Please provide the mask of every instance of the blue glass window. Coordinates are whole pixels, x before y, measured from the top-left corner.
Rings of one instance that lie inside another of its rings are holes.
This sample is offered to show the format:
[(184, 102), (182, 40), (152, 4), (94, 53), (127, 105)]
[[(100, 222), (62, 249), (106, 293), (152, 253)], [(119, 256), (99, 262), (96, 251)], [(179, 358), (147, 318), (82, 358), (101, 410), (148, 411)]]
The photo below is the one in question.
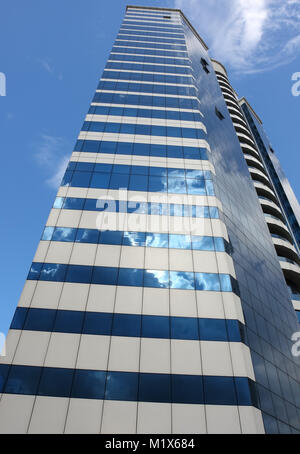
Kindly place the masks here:
[(237, 402), (233, 377), (215, 377), (203, 376), (204, 389), (205, 403), (208, 405), (237, 405)]
[(83, 324), (84, 312), (78, 311), (58, 310), (56, 316), (54, 327), (53, 331), (63, 333), (81, 333)]
[(208, 341), (228, 341), (225, 321), (224, 319), (199, 319), (199, 328), (200, 336), (201, 340)]
[(120, 268), (119, 270), (118, 285), (123, 286), (132, 286), (141, 287), (143, 284), (143, 269), (134, 269)]
[(213, 251), (214, 249), (214, 244), (213, 237), (208, 237), (192, 236), (192, 244), (193, 250), (208, 251)]
[(77, 229), (71, 228), (55, 227), (52, 237), (52, 241), (75, 242), (76, 230)]
[(193, 318), (175, 317), (171, 317), (171, 338), (174, 339), (199, 340), (199, 332), (198, 323), (197, 319)]
[(161, 288), (169, 288), (169, 273), (168, 271), (154, 270), (145, 270), (144, 275), (144, 287)]
[(217, 274), (201, 273), (196, 273), (196, 290), (207, 291), (219, 291), (221, 290), (220, 285), (219, 275)]
[(22, 329), (27, 315), (28, 309), (29, 308), (21, 307), (17, 307), (12, 321), (11, 324), (10, 329), (18, 329), (18, 330)]
[(38, 395), (45, 396), (68, 397), (70, 396), (72, 382), (74, 370), (70, 369), (56, 368), (44, 368), (42, 374), (39, 386)]
[(54, 231), (54, 227), (46, 227), (44, 230), (41, 240), (46, 241), (51, 241), (52, 236)]
[(27, 279), (30, 280), (38, 280), (40, 276), (41, 270), (43, 266), (43, 263), (33, 262), (30, 269)]
[(170, 271), (170, 288), (177, 289), (187, 289), (191, 290), (195, 289), (195, 282), (194, 273), (183, 272), (179, 271)]
[(112, 333), (113, 336), (140, 337), (141, 331), (141, 316), (139, 315), (115, 314), (113, 318), (113, 322)]
[(37, 389), (41, 372), (41, 368), (37, 367), (23, 366), (17, 366), (15, 365), (11, 367), (7, 380), (4, 391), (5, 393), (16, 394), (21, 394), (34, 395), (37, 393)]
[(95, 267), (93, 273), (92, 278), (92, 282), (93, 284), (112, 285), (116, 285), (117, 283), (118, 269), (116, 268), (102, 267)]
[(171, 384), (170, 375), (166, 374), (152, 374), (140, 373), (139, 390), (139, 400), (143, 402), (162, 402), (166, 403), (171, 402)]
[(100, 173), (95, 172), (97, 173), (93, 173), (90, 185), (91, 188), (108, 189), (110, 181), (110, 174), (106, 173)]
[(147, 247), (166, 248), (168, 248), (168, 242), (169, 244), (168, 238), (169, 238), (168, 234), (163, 234), (147, 233), (146, 244)]
[(157, 338), (166, 339), (170, 338), (170, 324), (169, 317), (159, 316), (148, 316), (144, 315), (142, 318), (142, 337), (149, 338)]
[(91, 335), (110, 335), (112, 326), (112, 313), (102, 313), (86, 312), (86, 315), (84, 321), (83, 333)]
[(56, 313), (57, 312), (49, 309), (45, 309), (31, 308), (28, 313), (24, 326), (24, 330), (30, 330), (47, 331), (51, 332), (53, 327), (54, 322)]
[(172, 401), (177, 403), (188, 404), (204, 404), (203, 385), (203, 380), (201, 376), (171, 375), (172, 383)]
[(9, 371), (10, 365), (2, 364), (0, 364), (0, 393), (4, 392), (3, 391), (4, 385)]
[(74, 377), (71, 397), (75, 398), (96, 399), (104, 399), (104, 390), (105, 386), (106, 372), (102, 371), (88, 370), (76, 370)]
[(74, 198), (66, 198), (64, 201), (63, 205), (63, 209), (80, 210), (82, 210), (84, 206), (85, 200), (86, 199)]
[(117, 245), (121, 245), (122, 243), (123, 232), (119, 231), (102, 231), (100, 235), (100, 243), (102, 244)]
[(123, 245), (126, 246), (135, 246), (144, 247), (145, 245), (146, 233), (142, 232), (124, 232), (123, 237)]
[(80, 187), (84, 188), (89, 187), (91, 177), (92, 173), (90, 172), (79, 172), (75, 171), (72, 178), (71, 182), (71, 186), (74, 187)]
[(105, 399), (112, 400), (137, 401), (138, 385), (138, 373), (118, 372), (108, 372), (107, 377)]
[(66, 277), (66, 282), (73, 283), (90, 283), (91, 281), (92, 274), (93, 268), (92, 266), (74, 265), (69, 265)]
[(77, 242), (84, 243), (89, 243), (96, 244), (98, 243), (99, 235), (100, 232), (98, 230), (94, 229), (78, 229), (77, 232), (75, 241)]
[(170, 248), (183, 249), (191, 249), (191, 237), (188, 235), (184, 235), (170, 234), (169, 239)]
[(253, 400), (252, 399), (252, 394), (250, 388), (250, 384), (248, 378), (244, 377), (235, 377), (236, 390), (237, 394), (237, 402), (239, 406), (250, 406), (254, 404)]

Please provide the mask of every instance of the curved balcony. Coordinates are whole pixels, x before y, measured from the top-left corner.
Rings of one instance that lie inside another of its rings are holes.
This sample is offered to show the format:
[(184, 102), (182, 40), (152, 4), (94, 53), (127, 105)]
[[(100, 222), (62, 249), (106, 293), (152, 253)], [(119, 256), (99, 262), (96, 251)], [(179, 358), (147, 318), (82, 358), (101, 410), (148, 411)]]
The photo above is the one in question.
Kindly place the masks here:
[(249, 145), (253, 147), (255, 147), (255, 144), (253, 140), (248, 137), (244, 134), (237, 132), (237, 135), (241, 143), (244, 144), (244, 143)]
[(259, 196), (267, 197), (275, 203), (279, 203), (278, 202), (277, 198), (273, 190), (268, 186), (258, 181), (253, 180), (254, 185), (258, 195)]
[(237, 125), (244, 126), (246, 128), (248, 128), (247, 123), (239, 117), (236, 115), (232, 114), (230, 115), (232, 120), (234, 124), (239, 124)]
[(260, 160), (261, 159), (259, 154), (257, 150), (253, 147), (247, 144), (241, 144), (242, 151), (247, 154), (250, 154)]
[(218, 81), (219, 79), (223, 80), (230, 85), (230, 83), (227, 77), (228, 76), (226, 76), (221, 73), (217, 71), (216, 70), (216, 74)]
[(270, 186), (271, 189), (272, 187), (270, 181), (267, 175), (263, 172), (254, 167), (249, 167), (249, 171), (251, 175), (251, 176), (254, 180), (259, 181), (268, 186)]
[(259, 197), (260, 203), (265, 213), (273, 215), (279, 217), (284, 223), (285, 221), (285, 219), (282, 212), (280, 207), (268, 198), (266, 198), (261, 196)]
[(295, 262), (284, 257), (279, 257), (280, 264), (286, 279), (292, 282), (298, 286), (300, 286), (300, 266)]
[(239, 116), (242, 120), (243, 118), (243, 116), (240, 111), (235, 105), (234, 107), (234, 104), (229, 101), (226, 101), (225, 99), (227, 107), (230, 113), (234, 113), (232, 114)]
[(227, 100), (231, 102), (238, 107), (239, 107), (238, 103), (236, 99), (233, 95), (226, 92), (222, 91), (223, 95), (226, 101)]
[(258, 170), (265, 171), (264, 167), (261, 161), (255, 157), (247, 153), (244, 153), (244, 157), (247, 163), (250, 167), (256, 167)]
[(234, 120), (233, 122), (236, 132), (239, 132), (246, 135), (252, 140), (252, 137), (247, 127), (237, 124)]
[(271, 234), (276, 234), (282, 236), (292, 242), (292, 238), (288, 228), (280, 219), (272, 215), (264, 213), (264, 216)]
[(226, 86), (224, 86), (220, 81), (219, 84), (223, 93), (224, 94), (225, 94), (229, 96), (233, 97), (234, 100), (237, 101), (239, 100), (235, 97), (234, 91)]
[(278, 256), (287, 258), (296, 263), (299, 265), (300, 261), (297, 252), (295, 248), (290, 242), (285, 239), (272, 236), (272, 239), (277, 252)]

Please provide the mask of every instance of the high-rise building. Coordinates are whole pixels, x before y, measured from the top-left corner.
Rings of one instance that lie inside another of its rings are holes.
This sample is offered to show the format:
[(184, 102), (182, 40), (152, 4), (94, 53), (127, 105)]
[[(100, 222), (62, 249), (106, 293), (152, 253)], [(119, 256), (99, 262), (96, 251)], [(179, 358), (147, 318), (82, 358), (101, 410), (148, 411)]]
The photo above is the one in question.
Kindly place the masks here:
[(39, 244), (7, 338), (6, 355), (0, 362), (0, 433), (172, 433), (176, 434), (233, 433), (300, 433), (300, 360), (295, 343), (300, 329), (295, 311), (300, 309), (299, 206), (265, 134), (260, 120), (245, 98), (239, 99), (229, 82), (225, 68), (209, 57), (207, 46), (180, 10), (129, 6), (93, 99)]

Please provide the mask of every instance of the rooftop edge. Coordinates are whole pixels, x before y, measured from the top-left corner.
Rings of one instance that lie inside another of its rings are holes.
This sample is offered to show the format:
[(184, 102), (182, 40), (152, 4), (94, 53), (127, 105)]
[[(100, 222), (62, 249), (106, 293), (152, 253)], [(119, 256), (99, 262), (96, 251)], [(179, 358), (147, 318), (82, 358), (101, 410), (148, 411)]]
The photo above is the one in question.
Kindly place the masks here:
[(193, 32), (197, 37), (207, 51), (209, 50), (209, 48), (205, 42), (184, 14), (180, 9), (165, 8), (153, 7), (140, 6), (132, 5), (127, 5), (126, 7), (126, 11), (131, 8), (144, 10), (148, 10), (167, 11), (171, 11), (180, 13), (182, 17)]

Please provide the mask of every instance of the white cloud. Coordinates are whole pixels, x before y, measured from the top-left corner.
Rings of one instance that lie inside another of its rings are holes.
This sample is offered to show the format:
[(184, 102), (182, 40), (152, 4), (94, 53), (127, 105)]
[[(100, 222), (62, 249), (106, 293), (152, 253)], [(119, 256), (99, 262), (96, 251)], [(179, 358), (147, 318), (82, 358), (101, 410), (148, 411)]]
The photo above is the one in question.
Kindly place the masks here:
[(34, 157), (40, 167), (43, 168), (48, 176), (45, 181), (46, 184), (52, 188), (57, 189), (60, 183), (66, 168), (70, 156), (65, 152), (70, 150), (70, 144), (68, 144), (66, 140), (60, 137), (51, 136), (46, 134), (41, 134), (39, 138), (33, 143), (32, 147), (34, 150)]
[(171, 5), (182, 10), (190, 20), (200, 34), (210, 47), (210, 55), (236, 71), (246, 73), (266, 71), (290, 62), (300, 54), (300, 0), (185, 0), (173, 0)]

